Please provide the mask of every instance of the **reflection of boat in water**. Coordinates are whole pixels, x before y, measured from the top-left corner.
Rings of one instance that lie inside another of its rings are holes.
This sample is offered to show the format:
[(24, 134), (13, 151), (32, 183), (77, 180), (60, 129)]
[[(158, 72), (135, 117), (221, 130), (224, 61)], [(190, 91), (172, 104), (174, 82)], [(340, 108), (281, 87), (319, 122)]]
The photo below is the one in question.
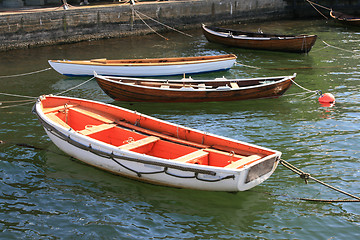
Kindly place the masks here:
[(202, 26), (203, 32), (208, 41), (236, 47), (251, 49), (278, 51), (286, 52), (305, 53), (309, 52), (317, 39), (317, 35), (286, 35), (274, 34), (255, 32), (248, 32), (237, 30), (223, 28), (211, 26), (207, 26), (203, 24)]
[(38, 117), (48, 135), (55, 144), (67, 154), (88, 164), (113, 173), (146, 182), (162, 185), (183, 188), (214, 191), (243, 191), (255, 187), (270, 177), (276, 169), (281, 153), (277, 151), (180, 126), (129, 110), (98, 102), (80, 99), (52, 96), (42, 96), (36, 104), (33, 111)]
[(180, 80), (132, 78), (122, 77), (103, 76), (95, 74), (96, 80), (105, 93), (114, 99), (119, 101), (142, 102), (203, 102), (226, 101), (234, 101), (241, 100), (278, 97), (285, 93), (291, 86), (296, 74), (289, 76), (267, 77), (240, 79), (235, 79), (217, 78), (213, 80), (195, 80), (191, 78), (184, 78)]
[(360, 27), (360, 17), (358, 17), (350, 15), (344, 14), (344, 13), (331, 10), (330, 12), (330, 16), (338, 22), (348, 25), (352, 26), (356, 26)]

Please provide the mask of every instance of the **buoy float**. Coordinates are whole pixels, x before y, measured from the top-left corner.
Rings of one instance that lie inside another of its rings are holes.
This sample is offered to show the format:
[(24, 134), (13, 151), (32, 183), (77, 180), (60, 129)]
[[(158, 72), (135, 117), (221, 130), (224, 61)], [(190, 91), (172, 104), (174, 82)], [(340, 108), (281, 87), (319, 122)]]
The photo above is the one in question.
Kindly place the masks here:
[(325, 93), (321, 95), (318, 100), (320, 104), (324, 105), (324, 104), (326, 105), (330, 105), (331, 103), (331, 105), (335, 104), (335, 97), (330, 93)]

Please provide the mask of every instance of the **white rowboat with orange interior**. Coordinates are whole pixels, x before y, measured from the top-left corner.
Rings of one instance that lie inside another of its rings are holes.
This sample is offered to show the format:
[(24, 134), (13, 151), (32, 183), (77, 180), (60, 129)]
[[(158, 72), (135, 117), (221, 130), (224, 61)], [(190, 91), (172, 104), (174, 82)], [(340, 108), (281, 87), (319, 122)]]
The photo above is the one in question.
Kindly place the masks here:
[(150, 183), (172, 187), (214, 191), (227, 191), (232, 192), (248, 190), (258, 185), (270, 177), (275, 170), (281, 156), (280, 152), (255, 145), (200, 131), (154, 118), (150, 116), (116, 106), (88, 100), (56, 96), (41, 96), (38, 100), (33, 109), (51, 140), (63, 151), (69, 155), (85, 163), (119, 175)]
[(231, 68), (235, 63), (237, 57), (233, 54), (229, 54), (225, 55), (204, 56), (192, 57), (164, 58), (134, 59), (112, 60), (103, 59), (83, 60), (48, 60), (49, 63), (52, 68), (61, 74), (69, 76), (93, 76), (94, 71), (99, 74), (103, 75), (136, 77), (159, 76), (163, 76), (191, 74), (227, 70)]

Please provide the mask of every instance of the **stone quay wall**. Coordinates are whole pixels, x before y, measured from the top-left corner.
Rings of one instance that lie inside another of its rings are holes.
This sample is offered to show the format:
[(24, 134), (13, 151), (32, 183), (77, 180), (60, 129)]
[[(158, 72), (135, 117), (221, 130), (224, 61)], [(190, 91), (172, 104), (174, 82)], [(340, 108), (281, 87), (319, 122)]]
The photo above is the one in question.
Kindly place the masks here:
[[(293, 0), (193, 0), (185, 1), (138, 2), (134, 5), (126, 4), (114, 4), (91, 6), (71, 7), (66, 10), (62, 8), (42, 8), (26, 11), (0, 12), (0, 52), (18, 48), (24, 48), (65, 43), (68, 43), (105, 38), (111, 38), (145, 34), (152, 32), (141, 20), (148, 22), (154, 30), (160, 32), (170, 30), (158, 23), (154, 23), (153, 19), (180, 30), (195, 28), (199, 28), (201, 23), (209, 24), (218, 23), (227, 23), (291, 18), (298, 13), (309, 13), (314, 17), (317, 13), (305, 1)], [(360, 0), (355, 0), (353, 5), (360, 6)]]

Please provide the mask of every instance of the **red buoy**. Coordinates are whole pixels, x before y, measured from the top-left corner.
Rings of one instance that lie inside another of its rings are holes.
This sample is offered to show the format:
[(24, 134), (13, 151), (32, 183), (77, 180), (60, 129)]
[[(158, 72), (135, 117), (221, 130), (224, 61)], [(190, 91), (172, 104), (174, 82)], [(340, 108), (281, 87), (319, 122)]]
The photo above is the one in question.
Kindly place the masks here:
[(335, 97), (330, 93), (324, 93), (326, 94), (322, 94), (319, 98), (319, 100), (318, 98), (320, 104), (324, 104), (328, 105), (329, 104), (333, 104), (331, 105), (335, 104)]

